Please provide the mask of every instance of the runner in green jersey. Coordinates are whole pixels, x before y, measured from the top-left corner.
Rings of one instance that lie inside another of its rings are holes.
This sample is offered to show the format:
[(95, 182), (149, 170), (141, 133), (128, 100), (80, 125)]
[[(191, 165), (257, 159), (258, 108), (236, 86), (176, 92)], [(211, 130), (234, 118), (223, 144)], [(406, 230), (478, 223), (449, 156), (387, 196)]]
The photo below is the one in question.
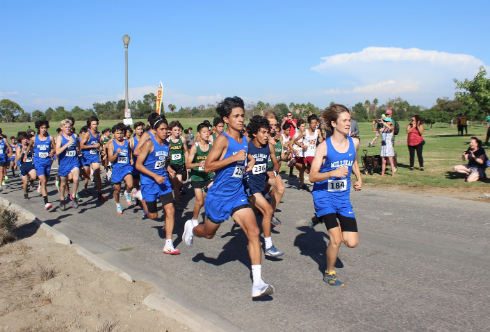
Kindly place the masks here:
[(208, 173), (204, 172), (204, 165), (212, 145), (209, 141), (210, 132), (206, 124), (202, 123), (197, 126), (198, 135), (197, 136), (197, 141), (191, 146), (186, 163), (186, 167), (192, 171), (190, 171), (191, 177), (191, 183), (195, 193), (196, 201), (194, 208), (192, 221), (194, 225), (198, 225), (198, 219), (201, 209), (204, 205), (204, 200), (206, 196), (206, 191), (213, 184), (214, 173)]
[(222, 119), (223, 118), (217, 117), (213, 120), (214, 129), (215, 127), (214, 132), (210, 137), (210, 139), (209, 139), (211, 143), (214, 143), (216, 139), (219, 135), (221, 135), (224, 130), (224, 123)]
[(183, 174), (186, 170), (185, 167), (185, 163), (187, 152), (187, 143), (186, 138), (181, 136), (183, 128), (179, 121), (173, 121), (168, 125), (171, 133), (168, 140), (170, 144), (169, 159), (170, 157), (170, 167), (176, 172), (176, 176), (171, 180), (173, 188), (176, 208), (179, 208), (180, 202), (180, 193), (183, 183)]

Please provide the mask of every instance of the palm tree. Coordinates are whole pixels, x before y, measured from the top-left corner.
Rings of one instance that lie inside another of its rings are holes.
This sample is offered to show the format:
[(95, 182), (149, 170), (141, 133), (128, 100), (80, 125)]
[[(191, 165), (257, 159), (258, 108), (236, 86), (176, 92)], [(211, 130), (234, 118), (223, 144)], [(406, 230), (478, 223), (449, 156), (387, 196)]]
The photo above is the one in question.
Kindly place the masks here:
[(373, 113), (375, 117), (377, 113), (377, 108), (378, 100), (376, 97), (373, 101), (374, 108)]
[(368, 115), (369, 116), (370, 111), (370, 107), (371, 105), (369, 100), (366, 100), (364, 104), (365, 109), (366, 108)]
[(175, 111), (176, 107), (175, 105), (171, 104), (168, 105), (169, 110), (173, 113)]

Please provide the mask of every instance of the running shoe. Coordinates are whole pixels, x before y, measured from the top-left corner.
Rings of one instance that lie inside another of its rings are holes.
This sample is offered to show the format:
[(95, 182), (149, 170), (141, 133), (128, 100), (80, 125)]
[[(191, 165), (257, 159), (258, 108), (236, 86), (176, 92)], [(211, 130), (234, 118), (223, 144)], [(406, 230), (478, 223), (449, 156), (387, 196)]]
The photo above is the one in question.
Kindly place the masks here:
[(289, 174), (289, 178), (292, 179), (297, 178), (297, 176), (293, 174)]
[(59, 206), (59, 207), (61, 211), (65, 211), (66, 209), (65, 203), (64, 200), (65, 199), (61, 200), (60, 199)]
[(2, 186), (6, 186), (6, 184), (4, 180), (2, 182)]
[(369, 143), (369, 147), (372, 147), (373, 146), (371, 142)]
[(280, 220), (277, 217), (273, 216), (272, 215), (271, 224), (275, 226), (280, 226), (282, 224)]
[(133, 193), (132, 194), (133, 199), (135, 199), (135, 198), (141, 201), (142, 199), (142, 197), (141, 190), (138, 190)]
[(27, 194), (24, 194), (24, 200), (29, 200), (29, 198)]
[(163, 253), (172, 255), (176, 255), (180, 254), (180, 252), (179, 250), (174, 248), (172, 244), (172, 246), (170, 246), (166, 244), (163, 249)]
[(48, 210), (52, 208), (52, 204), (50, 203), (46, 203), (45, 206), (45, 210)]
[(70, 201), (73, 201), (73, 198), (71, 194), (69, 194), (69, 197)]
[(327, 271), (325, 271), (323, 280), (330, 285), (336, 287), (344, 287), (344, 284), (340, 281), (337, 279), (336, 272), (334, 271), (327, 273)]
[(310, 220), (309, 225), (308, 223), (309, 228), (313, 228), (318, 224), (323, 223), (323, 219), (317, 217), (316, 214), (315, 214), (313, 218)]
[(192, 246), (193, 244), (193, 232), (194, 224), (192, 220), (188, 220), (185, 224), (184, 231), (182, 236), (183, 240), (187, 246)]
[(300, 190), (304, 191), (311, 192), (308, 186), (304, 184), (304, 185), (300, 187)]
[(143, 208), (143, 217), (141, 218), (146, 219), (147, 217), (147, 216)]
[(180, 189), (180, 191), (179, 191), (181, 196), (184, 196), (188, 194), (184, 191), (185, 190)]
[(273, 294), (275, 290), (273, 286), (269, 284), (263, 283), (264, 284), (254, 285), (252, 287), (252, 297), (255, 297), (253, 298), (264, 296)]
[(288, 167), (292, 167), (295, 166), (296, 162), (295, 158), (293, 158), (288, 162), (287, 166), (288, 164)]
[(98, 200), (105, 200), (106, 199), (105, 196), (100, 193), (98, 195)]
[(120, 197), (123, 197), (124, 196), (124, 192), (120, 192)]
[(60, 192), (60, 188), (59, 185), (60, 183), (58, 179), (56, 179), (55, 184), (56, 187), (58, 192)]
[(4, 180), (6, 180), (10, 179), (9, 178), (6, 174), (4, 178), (6, 179)]
[(37, 193), (40, 194), (41, 192), (41, 184), (39, 181), (37, 189)]
[(132, 204), (131, 194), (130, 194), (126, 192), (125, 195), (127, 204), (130, 205)]
[(272, 245), (271, 247), (265, 250), (265, 255), (271, 257), (279, 257), (283, 255), (285, 253), (283, 252), (278, 250)]
[(78, 209), (77, 208), (79, 207), (78, 200), (75, 198), (73, 201), (72, 208)]
[(112, 172), (110, 169), (107, 173), (106, 178), (107, 176), (107, 181), (109, 182), (111, 178)]
[(122, 215), (123, 214), (122, 207), (121, 206), (117, 206), (117, 214)]

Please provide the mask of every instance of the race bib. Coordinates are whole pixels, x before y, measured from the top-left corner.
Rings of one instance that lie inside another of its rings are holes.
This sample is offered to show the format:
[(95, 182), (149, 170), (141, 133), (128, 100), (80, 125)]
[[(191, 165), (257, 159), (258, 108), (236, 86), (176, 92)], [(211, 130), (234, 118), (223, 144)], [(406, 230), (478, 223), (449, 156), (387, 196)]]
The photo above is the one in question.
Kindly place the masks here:
[(181, 154), (172, 154), (172, 160), (180, 160), (181, 158)]
[(236, 166), (234, 171), (232, 177), (239, 178), (243, 178), (244, 170), (245, 170), (245, 166)]
[(158, 160), (160, 161), (156, 161), (155, 164), (154, 169), (160, 169), (165, 167), (165, 160)]
[(345, 179), (341, 180), (328, 180), (328, 192), (334, 192), (345, 191), (347, 188), (347, 180)]
[(25, 161), (26, 163), (31, 162), (32, 162), (32, 158), (31, 157), (27, 157)]
[(126, 163), (128, 162), (128, 158), (126, 157), (118, 157), (117, 162), (118, 163)]
[(204, 171), (204, 167), (203, 166), (199, 166), (198, 169), (198, 171)]
[(98, 150), (90, 150), (90, 154), (93, 155), (98, 154)]
[(66, 154), (67, 157), (72, 157), (76, 156), (76, 150), (71, 150), (73, 151), (68, 151)]
[(255, 174), (260, 174), (266, 172), (266, 164), (258, 164), (260, 165), (255, 165), (252, 170), (252, 174), (257, 175)]
[(4, 154), (4, 150), (2, 150), (4, 149), (0, 150), (0, 155), (3, 155)]
[(47, 158), (49, 157), (49, 153), (47, 152), (39, 152), (38, 154), (39, 158)]
[(311, 150), (316, 150), (316, 145), (309, 145), (308, 149)]

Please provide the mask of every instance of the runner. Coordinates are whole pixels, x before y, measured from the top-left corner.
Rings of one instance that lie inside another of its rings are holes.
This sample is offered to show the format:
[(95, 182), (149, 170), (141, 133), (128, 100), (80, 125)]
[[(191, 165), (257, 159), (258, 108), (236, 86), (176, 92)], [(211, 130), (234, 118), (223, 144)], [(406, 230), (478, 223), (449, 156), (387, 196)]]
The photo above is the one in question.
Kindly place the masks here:
[(254, 213), (248, 204), (243, 185), (243, 175), (245, 171), (250, 171), (254, 165), (253, 159), (247, 167), (246, 163), (248, 148), (247, 140), (240, 134), (245, 117), (243, 100), (239, 97), (227, 98), (217, 106), (216, 110), (227, 125), (227, 131), (218, 137), (207, 158), (204, 168), (205, 172), (216, 172), (214, 183), (209, 190), (205, 203), (205, 223), (197, 226), (192, 220), (188, 220), (185, 224), (183, 239), (187, 246), (193, 245), (193, 236), (213, 238), (222, 222), (226, 221), (231, 215), (234, 220), (244, 231), (248, 239), (248, 248), (251, 261), (253, 282), (252, 291), (252, 297), (258, 297), (274, 293), (274, 286), (264, 283), (261, 276), (261, 247), (259, 238), (260, 233)]
[(133, 178), (132, 176), (133, 166), (132, 152), (128, 141), (125, 137), (127, 128), (123, 123), (118, 123), (113, 127), (112, 131), (114, 139), (112, 140), (112, 144), (108, 144), (108, 156), (109, 160), (113, 165), (113, 173), (111, 178), (111, 182), (114, 187), (114, 198), (116, 202), (116, 206), (117, 214), (123, 214), (122, 208), (120, 202), (121, 183), (124, 181), (126, 185), (126, 189), (124, 193), (125, 198), (128, 205), (132, 205), (130, 192), (132, 191), (133, 185)]
[(141, 139), (144, 132), (144, 123), (142, 122), (136, 122), (134, 125), (134, 131), (135, 135), (129, 140), (129, 143), (133, 153), (133, 170), (132, 174), (133, 178), (133, 188), (139, 189), (140, 175), (141, 173), (137, 170), (135, 166), (136, 164), (137, 156), (134, 155), (134, 151), (136, 148), (138, 144)]
[(98, 200), (104, 200), (105, 198), (102, 194), (101, 178), (100, 173), (100, 161), (99, 152), (101, 144), (100, 143), (100, 133), (97, 131), (99, 122), (98, 118), (94, 116), (87, 119), (87, 125), (89, 128), (88, 132), (82, 137), (81, 144), (80, 146), (82, 150), (82, 164), (86, 174), (88, 177), (91, 173), (90, 167), (93, 169), (93, 180), (95, 181), (98, 195)]
[(171, 179), (175, 200), (175, 204), (178, 209), (180, 206), (180, 191), (182, 187), (183, 183), (183, 174), (186, 170), (185, 169), (185, 159), (187, 152), (186, 138), (181, 136), (180, 133), (182, 132), (183, 128), (179, 121), (173, 121), (169, 124), (170, 136), (168, 140), (170, 147), (170, 167), (176, 172), (176, 176)]
[(313, 161), (318, 143), (324, 142), (320, 130), (318, 127), (318, 118), (316, 114), (312, 114), (307, 117), (308, 123), (308, 128), (305, 133), (304, 145), (307, 147), (304, 151), (304, 163), (306, 167), (306, 172), (309, 173), (311, 168), (311, 165)]
[(307, 150), (308, 146), (304, 144), (306, 133), (305, 122), (302, 118), (297, 121), (297, 130), (294, 135), (290, 142), (290, 146), (293, 152), (293, 157), (287, 166), (296, 166), (299, 172), (300, 186), (300, 190), (309, 191), (308, 187), (304, 184), (304, 174), (307, 169), (305, 164), (304, 151)]
[(20, 172), (22, 180), (23, 185), (22, 186), (24, 193), (24, 200), (28, 200), (29, 184), (30, 181), (34, 181), (36, 178), (36, 171), (34, 166), (33, 157), (33, 153), (32, 148), (29, 144), (30, 136), (25, 132), (21, 132), (17, 140), (21, 144), (17, 153), (15, 162), (20, 161)]
[(3, 185), (2, 187), (4, 176), (7, 174), (4, 174), (8, 161), (8, 159), (12, 157), (13, 152), (11, 147), (9, 143), (3, 138), (2, 134), (2, 130), (0, 127), (0, 192), (4, 191), (3, 190)]
[(53, 137), (46, 132), (49, 127), (49, 122), (45, 120), (39, 120), (35, 122), (35, 126), (38, 130), (38, 134), (30, 138), (28, 150), (34, 150), (34, 161), (35, 169), (39, 182), (38, 192), (40, 191), (43, 198), (45, 210), (48, 210), (52, 208), (52, 204), (48, 202), (47, 182), (49, 179), (52, 162), (51, 158), (54, 153), (55, 146)]
[(224, 123), (221, 117), (215, 117), (213, 121), (214, 129), (214, 131), (210, 137), (210, 143), (213, 144), (217, 137), (223, 133), (224, 129)]
[(175, 172), (168, 164), (170, 146), (166, 140), (167, 136), (167, 121), (163, 115), (157, 118), (152, 118), (149, 122), (151, 128), (155, 131), (155, 135), (151, 135), (149, 140), (145, 141), (136, 162), (136, 167), (141, 173), (141, 193), (147, 203), (143, 205), (149, 218), (154, 220), (158, 217), (157, 198), (162, 203), (165, 214), (165, 221), (166, 241), (162, 253), (174, 255), (180, 254), (179, 250), (175, 249), (173, 244), (172, 237), (174, 227), (175, 209), (173, 203), (173, 198), (171, 185), (168, 176), (175, 176)]
[(270, 126), (268, 120), (259, 115), (255, 115), (250, 121), (247, 127), (247, 130), (251, 139), (248, 144), (248, 153), (255, 161), (253, 168), (245, 174), (244, 181), (244, 186), (249, 202), (253, 208), (257, 209), (263, 214), (262, 224), (265, 246), (265, 256), (278, 257), (285, 253), (276, 249), (272, 243), (271, 234), (271, 221), (274, 211), (272, 207), (263, 195), (267, 180), (267, 165), (270, 158), (273, 164), (273, 170), (271, 179), (275, 179), (278, 175), (279, 165), (276, 158), (273, 144), (269, 142), (269, 134)]
[(78, 156), (78, 151), (80, 151), (80, 144), (76, 137), (76, 135), (72, 133), (72, 123), (70, 119), (65, 119), (60, 122), (60, 126), (62, 129), (62, 133), (56, 141), (56, 152), (58, 156), (59, 164), (58, 174), (60, 177), (60, 201), (59, 206), (61, 211), (65, 211), (65, 189), (68, 180), (73, 180), (73, 185), (72, 190), (73, 208), (78, 208), (78, 204), (77, 193), (79, 181), (80, 167), (80, 162)]
[(191, 177), (191, 183), (195, 193), (196, 201), (193, 211), (193, 215), (192, 219), (193, 224), (198, 224), (198, 219), (201, 209), (204, 205), (204, 201), (206, 197), (206, 193), (208, 189), (213, 183), (214, 172), (208, 173), (204, 172), (204, 165), (207, 157), (213, 145), (209, 141), (209, 128), (204, 123), (200, 123), (197, 128), (198, 135), (197, 136), (197, 140), (190, 149), (186, 163), (186, 167), (192, 171), (190, 171)]
[(111, 139), (111, 128), (105, 128), (102, 132), (101, 142), (102, 146), (101, 156), (103, 165), (106, 173), (106, 180), (110, 182), (111, 174), (111, 166), (109, 162), (108, 163), (107, 152), (107, 144)]
[[(11, 158), (8, 159), (9, 161), (12, 174), (13, 177), (15, 177), (15, 169), (17, 168), (17, 164), (15, 162), (15, 149), (16, 145), (15, 141), (16, 137), (12, 136), (10, 138), (10, 146), (12, 150), (12, 154)], [(5, 175), (6, 177), (6, 174)]]
[[(283, 145), (280, 139), (280, 132), (277, 127), (278, 125), (279, 119), (275, 112), (269, 111), (265, 113), (264, 117), (269, 123), (271, 133), (269, 137), (269, 141), (274, 147), (275, 154), (278, 164), (276, 171), (272, 160), (270, 157), (267, 166), (267, 177), (265, 191), (264, 190), (266, 200), (272, 197), (270, 204), (272, 206), (273, 212), (271, 221), (274, 226), (280, 226), (281, 222), (274, 214), (285, 192), (285, 187), (282, 178), (278, 175), (281, 165), (281, 160), (287, 160), (287, 155), (283, 149)], [(286, 125), (290, 126), (288, 122)], [(271, 191), (271, 187), (274, 189)]]
[(350, 200), (351, 175), (352, 171), (356, 175), (357, 181), (353, 186), (356, 191), (362, 190), (362, 182), (359, 166), (357, 160), (357, 152), (359, 145), (359, 139), (350, 137), (351, 116), (348, 109), (344, 105), (334, 104), (324, 111), (322, 116), (328, 128), (333, 131), (333, 135), (327, 139), (325, 144), (319, 144), (313, 162), (310, 175), (310, 181), (314, 183), (313, 190), (313, 198), (316, 214), (327, 227), (330, 241), (326, 254), (327, 268), (324, 275), (324, 281), (332, 286), (343, 287), (343, 283), (337, 279), (334, 267), (342, 241), (347, 247), (353, 248), (358, 245), (358, 233), (356, 220)]
[(131, 138), (133, 133), (133, 129), (128, 125), (127, 124), (126, 129), (125, 139), (129, 141)]

